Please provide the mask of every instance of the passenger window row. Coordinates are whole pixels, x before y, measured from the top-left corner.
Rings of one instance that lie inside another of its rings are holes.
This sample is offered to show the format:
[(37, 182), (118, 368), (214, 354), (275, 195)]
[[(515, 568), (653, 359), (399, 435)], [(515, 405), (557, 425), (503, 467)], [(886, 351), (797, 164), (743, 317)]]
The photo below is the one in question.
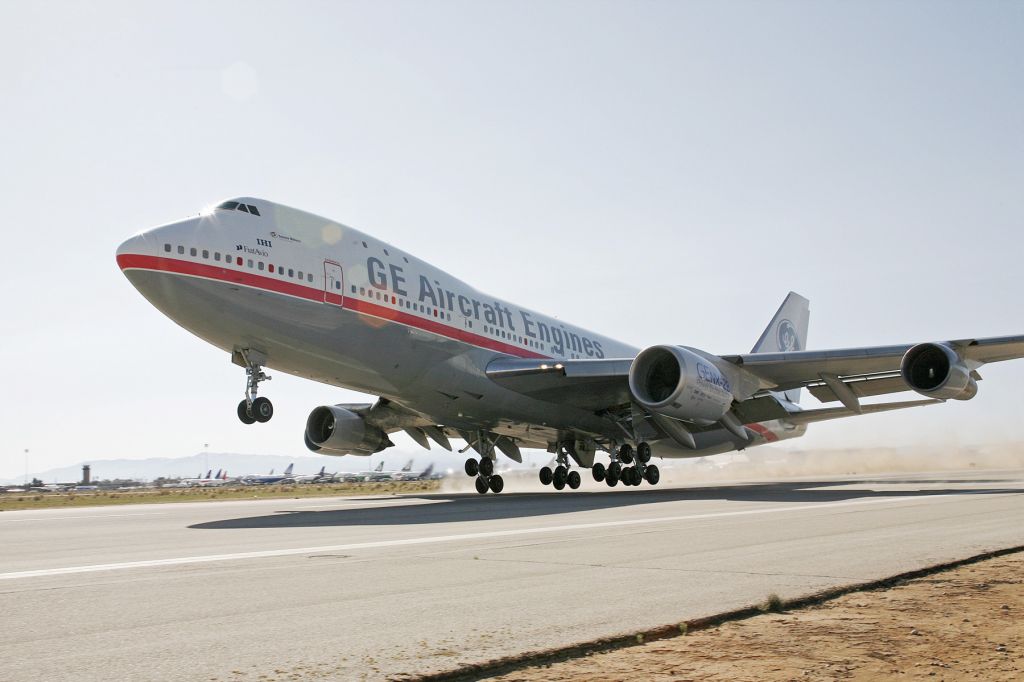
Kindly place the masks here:
[(545, 346), (539, 342), (524, 336), (519, 336), (501, 329), (495, 328), (484, 324), (484, 332), (498, 338), (506, 339), (524, 346), (534, 348), (543, 351)]
[(350, 290), (353, 295), (358, 295), (370, 300), (374, 300), (408, 310), (448, 321), (452, 320), (451, 314), (433, 307), (415, 303), (404, 297), (400, 298), (396, 296), (381, 292), (372, 288), (358, 287), (352, 285)]
[[(227, 265), (234, 263), (237, 267), (246, 267), (260, 271), (266, 271), (272, 274), (276, 272), (279, 276), (302, 280), (312, 283), (314, 279), (313, 273), (306, 273), (282, 266), (243, 258), (239, 256), (233, 257), (229, 252), (222, 253), (218, 251), (211, 252), (204, 248), (201, 252), (201, 258), (208, 261), (211, 257), (216, 262), (222, 262)], [(199, 257), (200, 251), (194, 247), (188, 249), (189, 256)], [(183, 256), (186, 252), (186, 248), (182, 245), (176, 245), (176, 253)], [(164, 243), (164, 250), (167, 254), (173, 252), (171, 243)], [(335, 282), (335, 288), (341, 289), (341, 282)]]

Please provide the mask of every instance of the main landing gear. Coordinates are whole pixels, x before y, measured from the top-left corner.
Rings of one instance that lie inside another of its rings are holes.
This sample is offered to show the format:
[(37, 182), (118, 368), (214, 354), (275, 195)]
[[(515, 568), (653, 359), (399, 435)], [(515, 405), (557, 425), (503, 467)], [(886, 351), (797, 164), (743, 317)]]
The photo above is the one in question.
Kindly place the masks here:
[(660, 479), (660, 473), (657, 466), (649, 463), (652, 455), (650, 445), (642, 441), (637, 447), (635, 453), (632, 446), (624, 443), (618, 450), (615, 458), (606, 468), (599, 463), (595, 464), (592, 471), (595, 480), (599, 482), (603, 480), (610, 487), (614, 487), (620, 482), (628, 486), (638, 486), (645, 480), (651, 485), (656, 485)]
[(476, 477), (475, 486), (478, 493), (485, 494), (489, 491), (496, 493), (500, 493), (503, 489), (503, 480), (501, 476), (493, 472), (494, 461), (487, 457), (482, 457), (479, 460), (472, 458), (467, 459), (464, 466), (465, 473), (471, 477)]
[(564, 448), (560, 448), (556, 458), (556, 466), (553, 470), (547, 466), (543, 467), (539, 473), (539, 479), (543, 485), (551, 485), (557, 490), (562, 490), (567, 487), (573, 490), (577, 489), (581, 486), (582, 480), (578, 471), (569, 469), (569, 458)]
[(256, 422), (266, 423), (272, 418), (274, 410), (271, 401), (265, 397), (257, 397), (258, 384), (263, 381), (272, 380), (270, 376), (266, 375), (261, 366), (252, 358), (248, 350), (238, 351), (243, 361), (247, 377), (246, 381), (245, 398), (238, 404), (237, 411), (238, 418), (245, 424), (252, 424)]

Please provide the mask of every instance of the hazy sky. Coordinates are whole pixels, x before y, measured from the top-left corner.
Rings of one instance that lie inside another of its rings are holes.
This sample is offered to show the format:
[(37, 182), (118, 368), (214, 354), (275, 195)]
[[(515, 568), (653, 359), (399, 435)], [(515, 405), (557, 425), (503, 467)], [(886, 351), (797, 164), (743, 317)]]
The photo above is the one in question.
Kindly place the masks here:
[[(640, 346), (676, 342), (720, 353), (747, 352), (790, 288), (812, 299), (810, 347), (819, 348), (1024, 333), (1024, 4), (1017, 2), (373, 2), (360, 3), (0, 3), (0, 196), (3, 213), (0, 475), (20, 475), (28, 447), (33, 471), (86, 459), (183, 455), (202, 450), (284, 454), (305, 452), (301, 435), (306, 414), (315, 406), (366, 398), (277, 373), (263, 391), (275, 401), (276, 416), (270, 424), (245, 427), (234, 416), (245, 375), (225, 354), (190, 335), (147, 304), (116, 268), (113, 251), (124, 238), (141, 229), (187, 216), (219, 199), (244, 193), (303, 208), (373, 233), (489, 292)], [(989, 366), (975, 401), (813, 426), (800, 446), (983, 443), (1019, 438), (1024, 361)]]

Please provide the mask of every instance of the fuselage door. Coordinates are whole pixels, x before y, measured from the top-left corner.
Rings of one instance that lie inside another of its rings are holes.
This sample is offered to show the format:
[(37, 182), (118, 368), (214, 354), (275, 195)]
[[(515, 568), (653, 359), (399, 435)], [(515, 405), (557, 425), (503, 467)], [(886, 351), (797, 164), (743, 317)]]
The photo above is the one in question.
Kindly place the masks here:
[(324, 302), (340, 306), (343, 305), (344, 288), (342, 268), (339, 263), (329, 260), (324, 260), (324, 267), (325, 278), (324, 283)]

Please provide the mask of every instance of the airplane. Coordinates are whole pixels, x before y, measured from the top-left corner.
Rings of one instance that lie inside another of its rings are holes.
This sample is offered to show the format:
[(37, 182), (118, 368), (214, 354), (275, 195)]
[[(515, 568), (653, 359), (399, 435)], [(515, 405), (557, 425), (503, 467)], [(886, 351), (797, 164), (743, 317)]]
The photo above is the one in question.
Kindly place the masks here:
[(416, 473), (409, 471), (400, 472), (394, 476), (394, 480), (399, 481), (413, 481), (436, 480), (441, 478), (441, 474), (434, 474), (434, 463), (430, 463), (422, 472)]
[(316, 474), (292, 476), (285, 482), (302, 484), (323, 482), (332, 481), (336, 474), (329, 474), (325, 472), (326, 466), (322, 466), (321, 470)]
[(267, 475), (250, 475), (241, 477), (240, 482), (246, 485), (267, 485), (288, 482), (292, 479), (292, 472), (294, 464), (292, 463), (285, 469), (283, 473), (275, 476), (273, 468)]
[(371, 482), (381, 482), (395, 480), (402, 480), (404, 476), (408, 475), (411, 471), (414, 460), (410, 459), (400, 470), (396, 471), (391, 470), (387, 471), (383, 470), (383, 462), (372, 472), (364, 479)]
[[(201, 471), (195, 478), (186, 478), (181, 480), (180, 482), (188, 486), (196, 486), (200, 485), (204, 482), (208, 482), (214, 479), (212, 469), (207, 471), (204, 477)], [(218, 479), (221, 475), (221, 470), (218, 470), (217, 475)]]
[[(140, 232), (117, 247), (116, 260), (127, 279), (150, 303), (182, 327), (226, 353), (246, 374), (244, 395), (235, 412), (243, 424), (265, 423), (274, 416), (271, 400), (257, 394), (269, 368), (330, 385), (379, 396), (375, 403), (320, 405), (309, 413), (303, 435), (308, 450), (326, 455), (372, 455), (394, 445), (389, 436), (402, 430), (427, 450), (434, 443), (451, 452), (450, 438), (462, 438), (475, 453), (463, 466), (480, 493), (500, 492), (505, 484), (494, 468), (498, 452), (520, 463), (523, 448), (545, 449), (556, 457), (556, 466), (539, 470), (540, 482), (559, 490), (580, 488), (582, 468), (609, 486), (657, 484), (661, 474), (651, 458), (701, 457), (803, 436), (810, 423), (974, 398), (984, 364), (1024, 357), (1024, 335), (927, 341), (860, 348), (807, 350), (809, 300), (791, 291), (749, 353), (719, 354), (670, 342), (638, 348), (485, 294), (406, 251), (346, 225), (263, 199), (243, 197), (224, 201), (195, 216)], [(862, 400), (911, 390), (919, 398), (885, 403)], [(804, 409), (798, 404), (804, 388), (820, 402), (838, 406)]]

